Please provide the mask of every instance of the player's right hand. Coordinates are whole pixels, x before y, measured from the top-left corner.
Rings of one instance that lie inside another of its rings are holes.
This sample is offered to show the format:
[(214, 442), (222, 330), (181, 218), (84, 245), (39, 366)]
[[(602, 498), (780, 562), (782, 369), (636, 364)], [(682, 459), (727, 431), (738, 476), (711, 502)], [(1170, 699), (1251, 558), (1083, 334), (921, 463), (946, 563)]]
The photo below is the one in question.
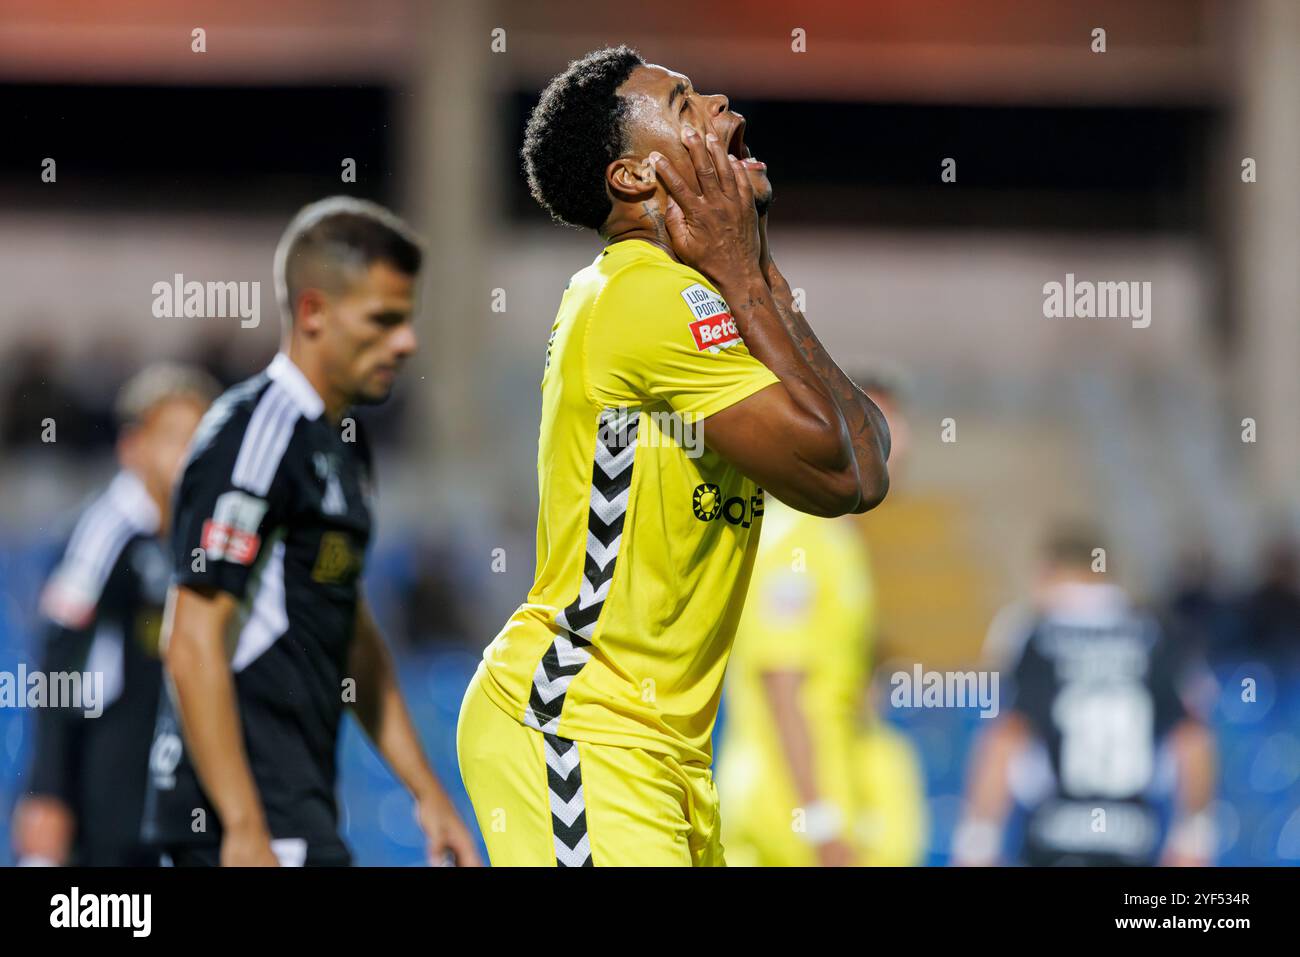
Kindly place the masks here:
[(670, 199), (664, 220), (674, 250), (680, 260), (701, 272), (719, 286), (742, 282), (754, 276), (762, 280), (758, 268), (760, 245), (757, 216), (750, 180), (739, 159), (729, 158), (721, 141), (711, 133), (706, 136), (686, 125), (682, 138), (693, 165), (700, 192), (686, 181), (667, 158), (653, 151), (649, 158)]
[(222, 867), (279, 867), (279, 860), (271, 849), (270, 836), (264, 828), (249, 827), (225, 830), (221, 846), (220, 861)]

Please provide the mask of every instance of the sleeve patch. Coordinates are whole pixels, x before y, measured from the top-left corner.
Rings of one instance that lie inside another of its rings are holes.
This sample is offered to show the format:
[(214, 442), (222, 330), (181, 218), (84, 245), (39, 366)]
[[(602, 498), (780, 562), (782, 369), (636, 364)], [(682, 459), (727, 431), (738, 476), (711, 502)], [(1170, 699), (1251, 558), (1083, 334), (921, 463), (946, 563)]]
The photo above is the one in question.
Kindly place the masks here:
[(726, 303), (721, 296), (699, 283), (695, 283), (683, 290), (681, 295), (696, 318), (688, 325), (698, 351), (715, 353), (743, 342)]
[(268, 502), (240, 491), (228, 491), (216, 500), (213, 516), (204, 522), (200, 543), (209, 561), (225, 560), (237, 565), (250, 565), (257, 555), (261, 544), (258, 530), (268, 507)]

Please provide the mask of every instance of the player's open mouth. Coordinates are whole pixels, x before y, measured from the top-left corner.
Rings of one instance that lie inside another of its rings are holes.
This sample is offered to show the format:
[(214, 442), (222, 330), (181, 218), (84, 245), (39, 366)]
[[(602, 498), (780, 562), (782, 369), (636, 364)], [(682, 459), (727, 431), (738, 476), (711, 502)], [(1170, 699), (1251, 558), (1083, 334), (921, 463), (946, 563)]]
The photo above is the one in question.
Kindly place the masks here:
[(744, 135), (746, 122), (743, 118), (739, 118), (737, 125), (733, 130), (727, 144), (727, 152), (739, 159), (744, 159), (750, 155), (744, 141)]

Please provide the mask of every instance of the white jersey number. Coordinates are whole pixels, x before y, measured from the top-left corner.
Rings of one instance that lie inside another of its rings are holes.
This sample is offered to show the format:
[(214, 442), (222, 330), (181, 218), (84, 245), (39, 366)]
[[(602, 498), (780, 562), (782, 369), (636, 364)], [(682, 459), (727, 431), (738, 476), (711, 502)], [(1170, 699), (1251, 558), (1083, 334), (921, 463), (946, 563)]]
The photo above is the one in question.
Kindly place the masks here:
[(1154, 765), (1153, 724), (1154, 718), (1151, 698), (1145, 687), (1135, 683), (1105, 685), (1071, 682), (1062, 689), (1053, 705), (1053, 718), (1061, 734), (1061, 784), (1067, 794), (1122, 798), (1132, 796), (1144, 789), (1150, 781)]

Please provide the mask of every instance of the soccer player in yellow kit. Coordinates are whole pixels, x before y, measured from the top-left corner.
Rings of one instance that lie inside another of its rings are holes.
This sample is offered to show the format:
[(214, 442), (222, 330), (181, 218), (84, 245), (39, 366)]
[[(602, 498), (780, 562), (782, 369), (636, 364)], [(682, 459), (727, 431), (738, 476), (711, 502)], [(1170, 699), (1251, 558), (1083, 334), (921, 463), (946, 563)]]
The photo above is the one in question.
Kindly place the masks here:
[(767, 492), (795, 508), (823, 515), (865, 511), (885, 497), (888, 433), (878, 409), (835, 366), (792, 304), (760, 234), (761, 163), (744, 164), (743, 120), (721, 95), (700, 95), (685, 76), (648, 63), (622, 46), (589, 54), (550, 82), (530, 120), (523, 153), (534, 197), (559, 221), (597, 231), (606, 245), (594, 262), (571, 277), (551, 332), (543, 376), (536, 578), (529, 595), (488, 648), (462, 704), (457, 736), (461, 771), (494, 865), (715, 865), (723, 863), (710, 741), (731, 641), (743, 606)]
[(868, 673), (868, 639), (874, 613), (869, 561), (858, 531), (846, 522), (821, 520), (773, 504), (767, 516), (747, 606), (740, 625), (728, 677), (728, 711), (719, 769), (726, 815), (726, 841), (733, 863), (766, 866), (850, 865), (858, 862), (852, 834), (853, 814), (859, 804), (854, 758), (859, 708)]
[[(777, 505), (770, 506), (728, 672), (728, 713), (719, 766), (725, 840), (730, 863), (760, 866), (833, 866), (919, 863), (924, 848), (924, 789), (913, 749), (901, 734), (864, 712), (877, 614), (869, 548), (857, 517), (827, 520)], [(862, 375), (857, 380), (887, 416), (891, 435), (890, 478), (896, 476), (908, 435), (891, 385)]]

